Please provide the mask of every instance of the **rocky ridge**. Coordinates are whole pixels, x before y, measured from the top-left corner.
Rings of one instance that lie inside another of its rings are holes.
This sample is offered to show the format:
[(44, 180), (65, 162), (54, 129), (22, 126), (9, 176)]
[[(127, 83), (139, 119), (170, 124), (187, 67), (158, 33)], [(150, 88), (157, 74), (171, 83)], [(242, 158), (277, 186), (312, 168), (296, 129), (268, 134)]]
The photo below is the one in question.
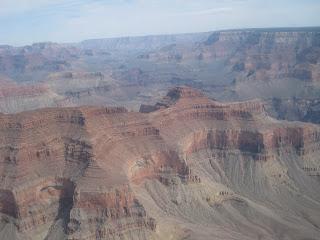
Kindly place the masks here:
[(263, 103), (259, 101), (224, 103), (209, 99), (199, 91), (186, 87), (179, 87), (171, 90), (164, 99), (161, 109), (157, 107), (147, 113), (130, 112), (123, 108), (80, 107), (76, 108), (52, 108), (10, 115), (0, 114), (0, 177), (0, 210), (1, 216), (0, 237), (4, 239), (165, 239), (216, 239), (316, 239), (319, 234), (319, 187), (318, 182), (320, 171), (319, 159), (320, 129), (317, 125), (295, 122), (278, 121), (268, 116)]

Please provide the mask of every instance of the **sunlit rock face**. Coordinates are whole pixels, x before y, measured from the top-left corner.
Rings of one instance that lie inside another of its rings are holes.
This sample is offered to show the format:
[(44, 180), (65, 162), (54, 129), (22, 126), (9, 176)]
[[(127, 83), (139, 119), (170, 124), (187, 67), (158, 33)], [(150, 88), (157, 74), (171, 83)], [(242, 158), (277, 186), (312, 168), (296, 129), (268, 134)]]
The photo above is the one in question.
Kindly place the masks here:
[(95, 239), (269, 239), (318, 239), (320, 222), (319, 165), (320, 127), (312, 124), (274, 120), (266, 113), (264, 103), (258, 100), (243, 102), (223, 103), (207, 98), (203, 93), (188, 87), (173, 88), (156, 106), (148, 106), (152, 111), (131, 112), (119, 107), (107, 107), (53, 108), (8, 115), (0, 114), (0, 227), (0, 239), (65, 239), (72, 240)]

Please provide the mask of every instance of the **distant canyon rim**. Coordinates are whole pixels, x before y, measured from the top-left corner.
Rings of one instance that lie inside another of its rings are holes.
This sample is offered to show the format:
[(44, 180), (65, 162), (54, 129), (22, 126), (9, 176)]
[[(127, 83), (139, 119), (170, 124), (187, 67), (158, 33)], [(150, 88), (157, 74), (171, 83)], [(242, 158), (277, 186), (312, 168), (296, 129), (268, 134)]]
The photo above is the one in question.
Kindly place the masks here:
[(294, 120), (319, 123), (319, 85), (320, 27), (307, 28), (245, 29), (202, 33), (88, 40), (73, 44), (39, 43), (23, 47), (0, 46), (0, 112), (12, 113), (48, 107), (92, 105), (90, 106), (122, 106), (137, 111), (141, 104), (158, 101), (171, 87), (186, 85), (203, 91), (209, 96), (222, 101), (235, 101), (259, 98), (266, 101), (269, 114), (279, 119)]

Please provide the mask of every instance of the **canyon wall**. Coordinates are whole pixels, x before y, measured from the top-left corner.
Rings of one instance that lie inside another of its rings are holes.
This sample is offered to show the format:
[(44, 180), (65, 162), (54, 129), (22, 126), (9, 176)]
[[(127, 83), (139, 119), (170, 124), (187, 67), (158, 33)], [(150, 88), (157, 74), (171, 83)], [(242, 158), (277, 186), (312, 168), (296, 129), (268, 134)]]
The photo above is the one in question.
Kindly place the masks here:
[(317, 181), (320, 173), (319, 162), (320, 128), (316, 125), (304, 123), (279, 121), (269, 117), (262, 102), (256, 101), (221, 103), (210, 99), (200, 92), (187, 87), (179, 87), (171, 90), (162, 101), (163, 107), (148, 113), (131, 112), (123, 108), (108, 107), (54, 108), (9, 115), (0, 114), (0, 161), (1, 186), (0, 191), (0, 237), (10, 239), (168, 239), (169, 235), (176, 239), (207, 239), (211, 237), (227, 239), (306, 239), (317, 239), (319, 231), (319, 186)]

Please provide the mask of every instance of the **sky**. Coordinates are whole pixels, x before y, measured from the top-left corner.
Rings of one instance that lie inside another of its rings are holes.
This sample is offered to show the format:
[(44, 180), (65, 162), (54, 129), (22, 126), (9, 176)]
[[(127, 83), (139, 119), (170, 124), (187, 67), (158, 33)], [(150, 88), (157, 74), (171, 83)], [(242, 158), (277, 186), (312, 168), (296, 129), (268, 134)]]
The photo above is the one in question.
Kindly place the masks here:
[(56, 42), (78, 42), (85, 39), (162, 34), (200, 32), (226, 29), (247, 28), (283, 27), (320, 26), (320, 0), (0, 0), (0, 45), (5, 44), (18, 46), (47, 41)]

